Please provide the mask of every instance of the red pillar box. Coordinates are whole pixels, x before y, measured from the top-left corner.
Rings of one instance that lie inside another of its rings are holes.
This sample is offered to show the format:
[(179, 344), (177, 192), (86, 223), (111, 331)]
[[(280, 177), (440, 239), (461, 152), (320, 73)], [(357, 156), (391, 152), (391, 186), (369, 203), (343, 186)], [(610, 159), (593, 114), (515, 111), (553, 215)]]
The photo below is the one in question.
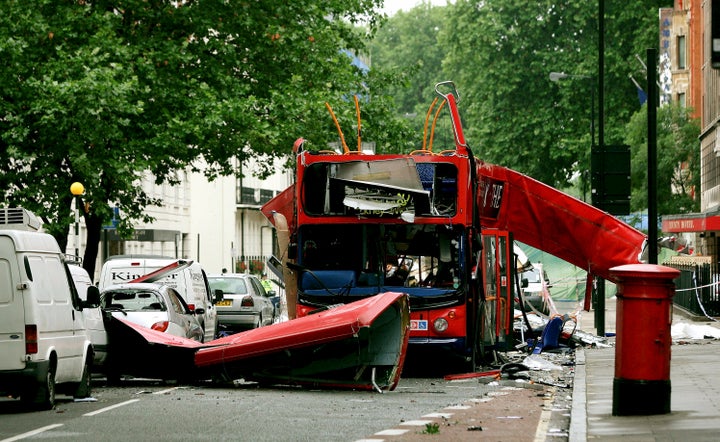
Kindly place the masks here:
[(613, 416), (665, 414), (670, 412), (670, 360), (672, 309), (672, 297), (675, 291), (674, 280), (680, 275), (680, 271), (669, 267), (649, 264), (633, 264), (611, 268), (610, 273), (618, 288), (616, 307), (616, 325), (615, 374), (613, 384)]

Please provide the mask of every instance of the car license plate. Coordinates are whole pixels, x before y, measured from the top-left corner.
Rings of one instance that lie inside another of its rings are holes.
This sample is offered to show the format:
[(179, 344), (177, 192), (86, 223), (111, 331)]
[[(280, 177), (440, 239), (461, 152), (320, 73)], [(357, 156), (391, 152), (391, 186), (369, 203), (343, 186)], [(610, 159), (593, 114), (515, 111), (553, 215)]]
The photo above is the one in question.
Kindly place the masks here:
[(232, 300), (230, 299), (226, 299), (228, 300), (222, 300), (216, 303), (217, 306), (232, 306)]

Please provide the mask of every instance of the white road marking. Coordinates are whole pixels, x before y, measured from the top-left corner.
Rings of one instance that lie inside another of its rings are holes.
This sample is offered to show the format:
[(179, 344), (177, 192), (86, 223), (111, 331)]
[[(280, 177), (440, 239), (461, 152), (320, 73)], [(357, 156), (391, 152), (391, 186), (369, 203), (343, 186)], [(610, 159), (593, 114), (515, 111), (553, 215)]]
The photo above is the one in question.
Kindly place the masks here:
[(452, 417), (453, 413), (443, 413), (435, 412), (437, 413), (432, 413), (421, 416), (424, 418), (440, 418), (449, 419)]
[(534, 441), (539, 442), (545, 441), (548, 435), (548, 430), (552, 414), (550, 407), (552, 405), (552, 401), (549, 396), (544, 399), (544, 405), (539, 421), (536, 431)]
[(432, 421), (430, 420), (411, 420), (409, 421), (401, 422), (400, 425), (407, 426), (422, 426), (427, 425), (432, 423)]
[(49, 430), (59, 427), (63, 426), (65, 424), (53, 424), (43, 427), (39, 428), (35, 430), (1, 440), (0, 442), (11, 442), (31, 437)]
[(113, 409), (139, 401), (139, 399), (132, 399), (130, 400), (97, 410), (89, 413), (84, 414), (83, 416), (93, 416)]
[(379, 432), (375, 433), (375, 435), (388, 436), (397, 436), (406, 434), (409, 430), (401, 429), (386, 429), (388, 430), (383, 430)]
[(168, 393), (172, 391), (184, 388), (185, 387), (174, 387), (170, 388), (152, 393), (153, 394), (157, 395), (164, 394)]

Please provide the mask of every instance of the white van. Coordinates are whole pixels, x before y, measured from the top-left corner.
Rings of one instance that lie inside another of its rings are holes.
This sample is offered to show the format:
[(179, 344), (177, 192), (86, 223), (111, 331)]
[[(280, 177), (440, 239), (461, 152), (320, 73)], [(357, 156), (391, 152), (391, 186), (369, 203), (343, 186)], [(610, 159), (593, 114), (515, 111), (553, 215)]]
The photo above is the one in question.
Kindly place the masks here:
[[(92, 299), (96, 298), (99, 300), (99, 292), (96, 286), (94, 286), (90, 277), (87, 271), (77, 263), (71, 263), (68, 266), (79, 297), (83, 303), (83, 314), (87, 331), (93, 346), (94, 353), (93, 370), (97, 371), (104, 366), (107, 357), (108, 339), (103, 319), (103, 314), (99, 305), (92, 304)], [(88, 302), (88, 295), (91, 299)]]
[(143, 282), (154, 282), (169, 286), (177, 290), (192, 310), (198, 312), (197, 316), (204, 330), (204, 343), (215, 339), (218, 326), (217, 310), (215, 304), (218, 300), (213, 297), (210, 290), (206, 273), (198, 262), (186, 260), (179, 260), (167, 257), (148, 255), (116, 255), (108, 258), (102, 267), (98, 287), (101, 292), (110, 285), (126, 283), (145, 277), (154, 272), (158, 272), (160, 277), (146, 280)]
[(20, 398), (22, 402), (43, 409), (54, 408), (56, 391), (71, 394), (75, 397), (87, 397), (91, 394), (90, 373), (93, 356), (92, 344), (85, 328), (82, 303), (74, 287), (68, 267), (57, 243), (51, 235), (35, 231), (22, 222), (34, 217), (22, 208), (0, 208), (0, 392)]

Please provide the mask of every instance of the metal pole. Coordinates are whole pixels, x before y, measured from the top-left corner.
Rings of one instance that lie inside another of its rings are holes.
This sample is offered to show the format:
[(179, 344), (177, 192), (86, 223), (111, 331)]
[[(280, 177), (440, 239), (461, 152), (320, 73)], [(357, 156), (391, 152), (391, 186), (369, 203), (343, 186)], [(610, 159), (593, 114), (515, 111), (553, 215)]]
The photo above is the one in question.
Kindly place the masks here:
[[(604, 0), (599, 0), (599, 12), (598, 19), (599, 23), (598, 46), (599, 51), (598, 56), (598, 101), (599, 113), (598, 117), (599, 143), (599, 148), (602, 156), (604, 149), (604, 35), (605, 31), (604, 18)], [(595, 323), (598, 336), (605, 336), (605, 282), (603, 278), (597, 278), (597, 289), (596, 291), (597, 299), (595, 315)]]
[(80, 243), (79, 232), (79, 211), (80, 197), (76, 195), (75, 200), (75, 257), (79, 257), (79, 247)]
[(657, 241), (658, 237), (657, 226), (657, 110), (658, 92), (656, 84), (657, 54), (657, 49), (651, 48), (647, 50), (647, 113), (648, 135), (648, 158), (647, 162), (648, 190), (648, 249), (649, 253), (648, 264), (657, 264), (658, 246)]
[[(589, 158), (591, 163), (592, 155), (592, 151), (595, 146), (595, 88), (596, 84), (594, 84), (595, 77), (591, 76), (589, 78), (591, 94), (591, 120), (590, 124), (591, 136), (591, 149)], [(583, 201), (587, 203), (587, 194), (586, 194), (588, 186), (591, 186), (591, 181), (592, 176), (591, 172), (591, 168), (589, 166), (585, 174), (585, 178), (583, 186)]]
[(106, 262), (109, 255), (109, 248), (108, 233), (108, 229), (104, 228), (102, 231), (103, 246), (102, 261), (103, 265)]
[(595, 108), (594, 110), (595, 104), (595, 86), (592, 82), (592, 76), (591, 79), (591, 148), (595, 146)]

